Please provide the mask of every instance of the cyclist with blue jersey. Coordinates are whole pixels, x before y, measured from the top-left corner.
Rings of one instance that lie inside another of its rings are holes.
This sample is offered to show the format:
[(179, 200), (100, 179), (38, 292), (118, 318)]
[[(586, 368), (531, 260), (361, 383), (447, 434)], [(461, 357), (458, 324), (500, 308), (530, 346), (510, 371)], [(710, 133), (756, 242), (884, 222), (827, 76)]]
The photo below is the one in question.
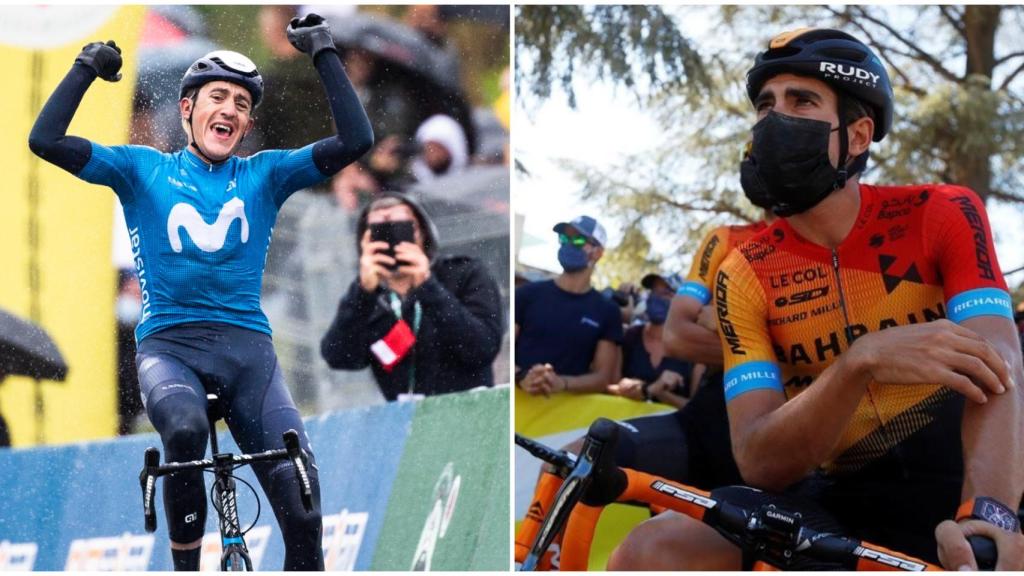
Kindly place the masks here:
[[(285, 386), (272, 344), (270, 326), (260, 307), (260, 289), (265, 260), (278, 210), (292, 193), (326, 179), (370, 150), (374, 137), (368, 119), (342, 67), (327, 24), (319, 15), (292, 20), (286, 34), (299, 51), (309, 54), (325, 88), (338, 134), (296, 150), (266, 150), (245, 159), (233, 155), (253, 125), (253, 113), (263, 95), (263, 80), (252, 60), (232, 51), (215, 51), (194, 62), (185, 74), (180, 85), (180, 111), (189, 142), (186, 148), (170, 155), (145, 146), (107, 146), (65, 134), (77, 107), (96, 77), (112, 82), (120, 80), (121, 55), (113, 41), (87, 44), (42, 110), (30, 136), (29, 146), (37, 155), (86, 181), (112, 187), (124, 207), (142, 293), (142, 315), (137, 329), (139, 382), (149, 418), (160, 434), (168, 462), (202, 459), (209, 433), (206, 394), (215, 392), (221, 399), (224, 417), (240, 448), (248, 453), (283, 447), (282, 433), (290, 428), (299, 431), (304, 450), (311, 452), (300, 416)], [(281, 528), (286, 547), (285, 570), (323, 570), (319, 489), (315, 463), (309, 471), (314, 493), (314, 512), (304, 512), (291, 462), (253, 465)], [(164, 498), (175, 570), (198, 570), (206, 517), (205, 487), (201, 472), (172, 474), (164, 484)]]

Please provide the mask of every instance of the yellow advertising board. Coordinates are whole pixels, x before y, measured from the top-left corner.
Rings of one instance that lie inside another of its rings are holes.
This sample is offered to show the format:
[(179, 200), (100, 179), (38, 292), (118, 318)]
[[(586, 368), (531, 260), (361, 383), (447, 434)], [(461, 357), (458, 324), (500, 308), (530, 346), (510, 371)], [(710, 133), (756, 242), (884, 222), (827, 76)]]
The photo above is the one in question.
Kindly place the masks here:
[(97, 80), (88, 91), (67, 132), (106, 144), (127, 144), (135, 74), (135, 55), (145, 7), (137, 6), (0, 6), (0, 54), (6, 66), (0, 97), (4, 128), (0, 133), (0, 172), (4, 177), (0, 219), (0, 308), (38, 324), (52, 337), (70, 368), (65, 382), (36, 381), (15, 375), (0, 381), (0, 411), (7, 420), (14, 446), (83, 440), (113, 435), (116, 430), (115, 302), (116, 272), (111, 261), (114, 195), (109, 189), (88, 184), (33, 155), (28, 148), (28, 135), (42, 105), (67, 73), (83, 45), (91, 41), (114, 39), (124, 51), (123, 79), (116, 84)]

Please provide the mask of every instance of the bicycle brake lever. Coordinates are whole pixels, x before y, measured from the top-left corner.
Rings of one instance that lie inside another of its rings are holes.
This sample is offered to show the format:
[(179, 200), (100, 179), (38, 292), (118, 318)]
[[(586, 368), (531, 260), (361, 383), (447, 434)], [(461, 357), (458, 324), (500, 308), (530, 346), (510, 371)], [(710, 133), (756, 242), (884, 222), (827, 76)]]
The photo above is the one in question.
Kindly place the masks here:
[(297, 476), (299, 480), (301, 488), (301, 498), (304, 509), (307, 513), (313, 511), (312, 492), (311, 483), (308, 476), (308, 472), (306, 466), (306, 456), (304, 452), (300, 447), (298, 434), (294, 429), (290, 429), (283, 434), (283, 439), (288, 456), (295, 466)]
[(145, 526), (145, 530), (150, 533), (155, 532), (157, 528), (157, 522), (155, 508), (155, 485), (157, 477), (156, 472), (159, 467), (160, 453), (158, 449), (151, 447), (146, 449), (145, 454), (145, 464), (140, 476), (140, 484), (143, 494), (143, 503)]

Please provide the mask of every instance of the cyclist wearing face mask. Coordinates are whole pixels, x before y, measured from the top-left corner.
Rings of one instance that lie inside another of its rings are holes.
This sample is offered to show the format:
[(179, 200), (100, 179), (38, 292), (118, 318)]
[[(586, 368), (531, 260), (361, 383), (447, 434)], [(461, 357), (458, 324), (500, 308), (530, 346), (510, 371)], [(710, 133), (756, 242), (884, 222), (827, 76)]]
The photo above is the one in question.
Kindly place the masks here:
[(559, 234), (560, 245), (558, 258), (564, 272), (553, 280), (532, 283), (517, 288), (515, 297), (516, 363), (516, 384), (527, 393), (547, 395), (566, 392), (603, 393), (608, 385), (618, 381), (619, 347), (622, 337), (622, 326), (618, 307), (594, 289), (591, 282), (595, 266), (603, 255), (606, 238), (605, 229), (592, 217), (580, 216), (570, 222), (558, 223), (553, 230)]
[[(883, 139), (892, 125), (893, 98), (885, 68), (868, 46), (838, 30), (801, 29), (775, 37), (747, 75), (747, 92), (758, 113), (751, 147), (740, 171), (746, 195), (783, 217), (728, 255), (716, 275), (714, 299), (725, 364), (725, 390), (734, 456), (745, 481), (754, 487), (791, 492), (829, 513), (852, 535), (956, 569), (977, 568), (964, 537), (978, 533), (996, 541), (1000, 570), (1024, 568), (1024, 541), (1016, 516), (1024, 487), (1024, 403), (1020, 349), (983, 204), (971, 190), (954, 185), (878, 186), (859, 183), (871, 142)], [(640, 526), (614, 554), (610, 568), (737, 569), (742, 565), (739, 549), (712, 530), (675, 514), (664, 514)], [(767, 503), (772, 497), (733, 487), (745, 498)]]

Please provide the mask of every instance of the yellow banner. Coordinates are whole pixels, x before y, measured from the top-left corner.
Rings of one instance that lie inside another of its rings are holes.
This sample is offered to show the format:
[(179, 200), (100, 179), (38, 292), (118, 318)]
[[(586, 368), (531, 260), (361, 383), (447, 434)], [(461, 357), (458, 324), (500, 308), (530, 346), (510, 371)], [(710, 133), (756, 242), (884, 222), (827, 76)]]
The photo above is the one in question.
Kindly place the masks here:
[(114, 39), (124, 52), (123, 78), (118, 84), (97, 80), (87, 93), (67, 133), (110, 145), (127, 143), (135, 80), (136, 48), (145, 8), (140, 6), (0, 6), (0, 56), (5, 64), (4, 88), (0, 91), (0, 109), (4, 114), (4, 128), (0, 133), (0, 172), (6, 180), (2, 191), (4, 210), (0, 211), (0, 308), (36, 322), (51, 335), (70, 368), (66, 382), (41, 382), (42, 428), (36, 427), (36, 382), (22, 377), (9, 377), (0, 384), (0, 411), (7, 420), (15, 446), (84, 440), (109, 436), (116, 432), (116, 354), (114, 309), (116, 272), (110, 261), (114, 195), (111, 190), (86, 183), (31, 154), (27, 144), (29, 132), (43, 104), (66, 74), (84, 44), (92, 41)]

